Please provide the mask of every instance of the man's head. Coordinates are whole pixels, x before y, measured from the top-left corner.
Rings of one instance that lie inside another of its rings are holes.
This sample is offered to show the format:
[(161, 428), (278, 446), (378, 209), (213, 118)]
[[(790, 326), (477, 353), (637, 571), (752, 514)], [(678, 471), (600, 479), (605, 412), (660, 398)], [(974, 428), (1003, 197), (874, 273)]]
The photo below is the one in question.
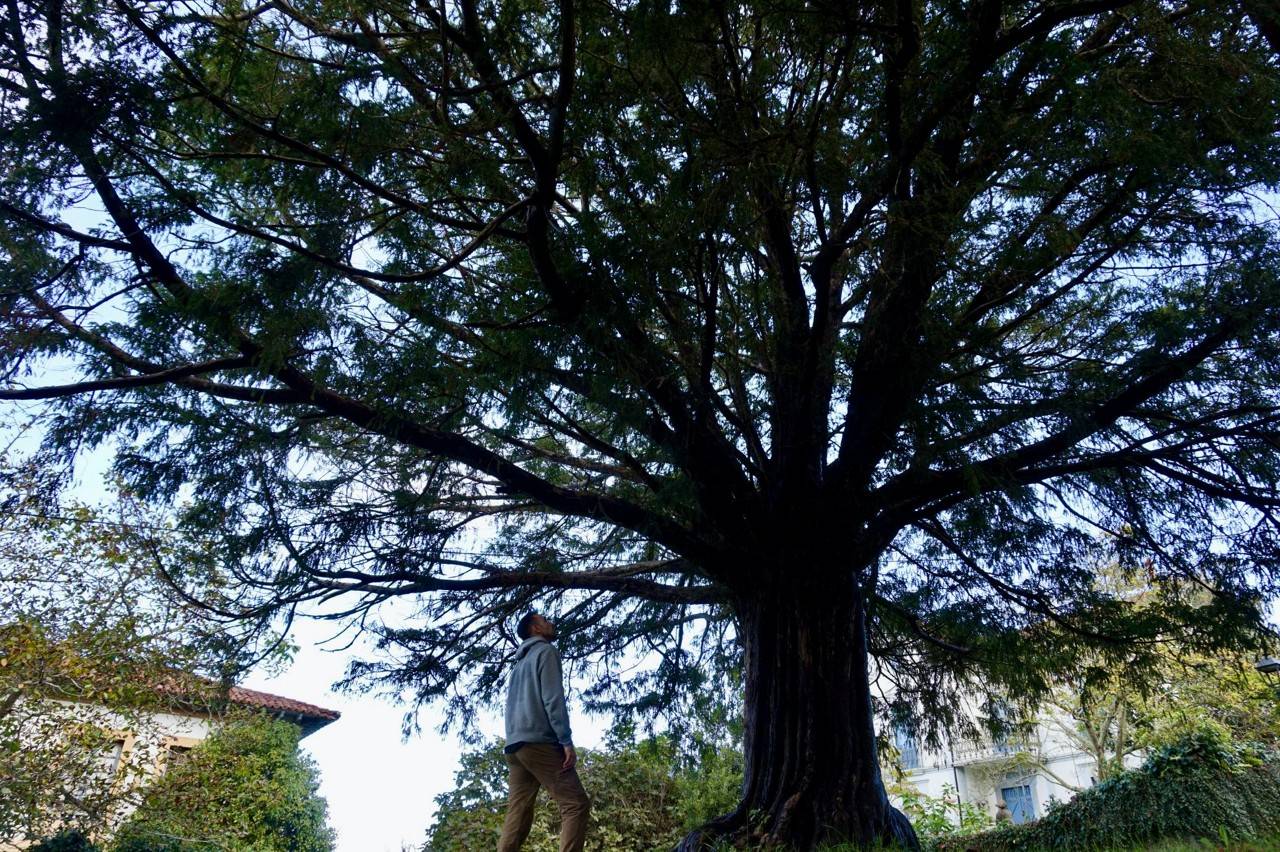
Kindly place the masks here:
[(556, 638), (556, 629), (554, 623), (535, 612), (529, 612), (519, 620), (516, 631), (519, 638), (523, 641), (535, 636), (540, 636), (548, 640)]

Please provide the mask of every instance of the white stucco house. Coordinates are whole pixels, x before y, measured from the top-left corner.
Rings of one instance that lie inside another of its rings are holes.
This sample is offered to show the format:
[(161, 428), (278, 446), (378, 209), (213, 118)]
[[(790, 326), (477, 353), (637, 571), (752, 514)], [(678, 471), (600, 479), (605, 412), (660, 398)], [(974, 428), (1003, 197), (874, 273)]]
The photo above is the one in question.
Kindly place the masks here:
[[(93, 760), (97, 763), (91, 776), (84, 779), (84, 791), (109, 792), (104, 831), (109, 832), (129, 816), (138, 804), (140, 790), (183, 758), (217, 728), (221, 712), (228, 708), (257, 712), (298, 725), (303, 738), (337, 720), (340, 712), (298, 700), (240, 687), (231, 687), (214, 707), (177, 698), (143, 710), (119, 712), (93, 702), (64, 700), (43, 703), (33, 717), (39, 723), (28, 728), (36, 736), (57, 737), (59, 730), (90, 727), (105, 735), (105, 745)], [(28, 847), (32, 840), (0, 836), (0, 852), (16, 852)], [(20, 716), (24, 710), (21, 701), (12, 712)]]
[[(166, 766), (197, 745), (210, 734), (217, 724), (216, 716), (197, 708), (176, 706), (163, 712), (149, 712), (142, 724), (134, 723), (131, 727), (141, 729), (111, 728), (116, 735), (114, 748), (104, 758), (104, 769), (113, 772), (129, 764), (140, 754), (146, 754), (156, 772), (162, 772)], [(273, 717), (292, 722), (299, 727), (303, 738), (340, 718), (339, 712), (290, 698), (239, 687), (230, 687), (226, 703), (232, 707), (262, 712)]]
[[(923, 748), (905, 729), (892, 728), (892, 739), (899, 753), (899, 765), (907, 782), (926, 795), (941, 798), (948, 786), (955, 792), (959, 802), (974, 805), (995, 819), (1000, 801), (1005, 803), (1010, 820), (1015, 824), (1031, 821), (1044, 815), (1051, 801), (1068, 801), (1079, 791), (1097, 784), (1096, 761), (1065, 734), (1063, 728), (1073, 726), (1072, 720), (1052, 715), (1046, 710), (1024, 733), (1001, 738), (984, 735), (978, 738), (944, 742), (940, 749)], [(1126, 765), (1137, 765), (1142, 758), (1130, 755)]]

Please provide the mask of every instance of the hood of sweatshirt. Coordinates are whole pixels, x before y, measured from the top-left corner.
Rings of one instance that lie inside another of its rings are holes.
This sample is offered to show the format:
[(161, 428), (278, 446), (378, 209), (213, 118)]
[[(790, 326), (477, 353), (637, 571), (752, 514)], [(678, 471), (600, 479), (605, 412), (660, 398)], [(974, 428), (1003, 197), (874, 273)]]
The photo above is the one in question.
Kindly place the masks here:
[(535, 646), (540, 643), (548, 641), (544, 637), (538, 636), (533, 636), (523, 641), (518, 650), (515, 659), (520, 660)]

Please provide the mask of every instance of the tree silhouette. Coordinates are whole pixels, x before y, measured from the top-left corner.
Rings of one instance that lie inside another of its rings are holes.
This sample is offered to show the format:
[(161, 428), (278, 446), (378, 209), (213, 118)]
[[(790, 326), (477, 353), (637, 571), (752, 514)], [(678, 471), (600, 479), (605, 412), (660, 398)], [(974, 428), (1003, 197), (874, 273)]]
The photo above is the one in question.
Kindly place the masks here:
[[(188, 498), (187, 525), (220, 536), (234, 577), (218, 607), (230, 617), (314, 608), (378, 632), (385, 653), (351, 674), (466, 710), (500, 689), (507, 617), (535, 604), (561, 614), (573, 657), (604, 660), (590, 699), (646, 712), (667, 708), (711, 666), (741, 666), (747, 779), (740, 809), (687, 839), (686, 849), (723, 834), (808, 848), (824, 838), (915, 840), (884, 794), (875, 756), (873, 678), (892, 680), (892, 709), (945, 725), (956, 690), (991, 683), (1029, 695), (1088, 649), (1141, 648), (1175, 632), (1203, 647), (1258, 641), (1260, 599), (1275, 590), (1278, 397), (1276, 231), (1266, 195), (1277, 182), (1277, 18), (1271, 3), (1144, 2), (620, 3), (427, 2), (6, 0), (0, 49), (5, 399), (42, 400), (50, 454), (115, 441), (117, 470), (150, 499)], [(1140, 612), (1092, 581), (1105, 558), (1213, 592)], [(660, 654), (649, 674), (629, 678), (618, 664), (629, 645)], [(382, 601), (409, 597), (418, 607), (378, 619)]]

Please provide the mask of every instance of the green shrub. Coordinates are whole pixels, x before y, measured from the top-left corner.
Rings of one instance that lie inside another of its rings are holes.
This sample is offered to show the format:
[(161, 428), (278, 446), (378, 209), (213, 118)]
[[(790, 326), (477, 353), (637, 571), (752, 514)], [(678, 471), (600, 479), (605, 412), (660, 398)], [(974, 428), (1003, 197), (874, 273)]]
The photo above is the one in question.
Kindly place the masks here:
[(29, 852), (98, 852), (98, 847), (82, 832), (78, 830), (67, 830), (43, 840), (30, 847)]
[(939, 852), (1039, 852), (1043, 850), (1090, 850), (1127, 849), (1165, 839), (1243, 840), (1270, 837), (1280, 833), (1280, 760), (1247, 747), (1234, 746), (1212, 732), (1202, 731), (1152, 753), (1141, 768), (1123, 773), (1079, 794), (1067, 803), (1053, 805), (1042, 819), (1030, 824), (1007, 827), (966, 838), (942, 839), (933, 846)]
[(148, 787), (141, 805), (117, 833), (111, 852), (207, 852), (228, 849), (262, 852), (330, 852), (335, 838), (326, 821), (326, 802), (317, 794), (318, 775), (311, 761), (298, 752), (299, 730), (292, 724), (259, 717), (230, 721), (193, 750), (187, 758)]
[[(989, 829), (994, 826), (994, 821), (983, 808), (973, 803), (960, 801), (955, 788), (944, 784), (941, 797), (931, 797), (906, 781), (890, 784), (890, 795), (900, 803), (899, 807), (909, 820), (921, 841), (927, 843), (946, 837), (969, 835)], [(960, 817), (958, 826), (954, 818), (957, 812)]]

